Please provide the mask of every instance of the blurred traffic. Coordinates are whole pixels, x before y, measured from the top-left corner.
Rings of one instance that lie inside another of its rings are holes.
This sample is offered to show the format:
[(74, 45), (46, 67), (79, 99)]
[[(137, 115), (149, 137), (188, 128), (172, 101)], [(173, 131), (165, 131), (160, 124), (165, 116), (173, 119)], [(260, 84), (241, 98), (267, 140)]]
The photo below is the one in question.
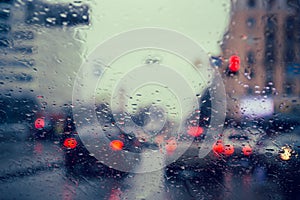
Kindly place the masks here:
[(0, 199), (108, 199), (112, 200), (127, 199), (300, 199), (300, 106), (299, 99), (300, 89), (299, 68), (300, 2), (296, 0), (256, 1), (195, 1), (177, 3), (156, 0), (150, 4), (138, 1), (128, 2), (95, 1), (47, 0), (1, 0), (0, 5), (0, 194)]

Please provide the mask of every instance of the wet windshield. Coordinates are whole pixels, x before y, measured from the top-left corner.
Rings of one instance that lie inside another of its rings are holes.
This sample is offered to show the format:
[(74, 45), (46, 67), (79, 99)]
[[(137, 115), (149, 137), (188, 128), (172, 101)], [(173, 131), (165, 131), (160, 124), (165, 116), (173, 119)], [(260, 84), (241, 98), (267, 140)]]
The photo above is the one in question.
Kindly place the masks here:
[(300, 137), (300, 45), (300, 0), (253, 0), (183, 1), (157, 0), (149, 1), (85, 0), (0, 0), (0, 199), (107, 199), (111, 200), (130, 199), (300, 199), (299, 169)]

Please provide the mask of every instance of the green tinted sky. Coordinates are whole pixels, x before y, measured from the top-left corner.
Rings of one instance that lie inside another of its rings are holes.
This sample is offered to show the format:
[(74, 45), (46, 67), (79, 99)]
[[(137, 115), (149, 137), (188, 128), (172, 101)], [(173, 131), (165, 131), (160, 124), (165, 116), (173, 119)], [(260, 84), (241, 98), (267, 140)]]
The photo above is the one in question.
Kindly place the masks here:
[(88, 53), (100, 42), (112, 36), (121, 32), (136, 28), (147, 27), (160, 27), (175, 30), (189, 36), (202, 46), (208, 53), (219, 54), (220, 49), (218, 44), (227, 28), (229, 19), (230, 1), (228, 0), (189, 0), (185, 1), (181, 0), (122, 0), (94, 0), (89, 2), (91, 6), (91, 20), (92, 24), (88, 32), (86, 32), (86, 40), (88, 49)]

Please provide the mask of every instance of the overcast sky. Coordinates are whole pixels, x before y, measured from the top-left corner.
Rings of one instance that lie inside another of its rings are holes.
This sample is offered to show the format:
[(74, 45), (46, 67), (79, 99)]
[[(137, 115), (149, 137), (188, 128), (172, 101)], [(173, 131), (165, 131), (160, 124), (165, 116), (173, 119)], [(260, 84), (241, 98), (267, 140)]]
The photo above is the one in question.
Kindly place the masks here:
[(91, 19), (92, 25), (87, 34), (87, 44), (90, 52), (92, 48), (102, 41), (114, 35), (134, 28), (147, 27), (159, 27), (171, 29), (182, 33), (190, 37), (198, 43), (209, 53), (217, 55), (221, 52), (218, 43), (222, 38), (222, 37), (228, 26), (230, 9), (230, 0), (188, 0), (184, 1), (180, 0), (128, 0), (124, 1), (116, 0), (95, 0), (86, 2), (90, 2), (92, 14)]
[[(190, 38), (199, 44), (207, 54), (220, 55), (220, 49), (219, 43), (228, 26), (230, 11), (230, 0), (150, 0), (87, 0), (82, 2), (89, 4), (91, 24), (89, 27), (82, 26), (77, 28), (79, 34), (82, 39), (82, 45), (84, 49), (84, 57), (88, 57), (99, 44), (117, 34), (134, 29), (146, 27), (157, 27), (174, 30)], [(161, 65), (170, 66), (170, 70), (158, 72), (165, 77), (169, 77), (171, 83), (172, 79), (170, 76), (172, 70), (177, 71), (179, 75), (172, 77), (177, 80), (176, 84), (167, 85), (169, 89), (167, 92), (164, 85), (160, 86), (154, 83), (152, 87), (145, 83), (145, 86), (137, 86), (134, 91), (125, 91), (127, 98), (141, 93), (145, 104), (155, 101), (166, 102), (172, 107), (179, 112), (179, 103), (178, 94), (174, 90), (170, 90), (172, 87), (179, 91), (186, 91), (190, 87), (194, 91), (189, 94), (194, 97), (203, 90), (199, 87), (200, 79), (204, 82), (209, 81), (197, 76), (192, 66), (182, 60), (178, 56), (162, 52), (152, 51), (141, 51), (121, 58), (111, 66), (111, 70), (106, 70), (106, 75), (100, 68), (102, 82), (97, 86), (103, 90), (98, 90), (100, 97), (108, 96), (103, 93), (115, 91), (117, 85), (121, 85), (123, 90), (132, 83), (119, 81), (122, 76), (130, 76), (131, 70), (138, 69), (137, 66), (141, 65), (148, 56), (158, 56), (162, 61)], [(99, 77), (92, 76), (87, 78), (85, 85), (94, 87)], [(94, 68), (88, 66), (84, 71), (91, 70), (90, 74), (94, 74)], [(51, 2), (73, 2), (69, 0), (51, 0)], [(83, 90), (82, 95), (89, 99), (91, 94), (85, 94), (85, 92), (91, 92)], [(160, 91), (159, 95), (149, 95), (156, 90)], [(133, 78), (139, 77), (143, 79), (145, 74)], [(133, 97), (132, 101), (139, 101)], [(129, 44), (133, 40), (128, 40)], [(180, 78), (182, 82), (177, 82)]]

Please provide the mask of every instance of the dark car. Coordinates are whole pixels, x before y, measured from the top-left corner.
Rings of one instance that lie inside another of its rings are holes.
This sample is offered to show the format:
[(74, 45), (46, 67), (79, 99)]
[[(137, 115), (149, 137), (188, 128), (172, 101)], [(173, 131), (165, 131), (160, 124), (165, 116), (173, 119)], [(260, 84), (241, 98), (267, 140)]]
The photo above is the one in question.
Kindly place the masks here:
[(63, 115), (46, 112), (42, 111), (38, 113), (36, 113), (34, 122), (33, 123), (33, 135), (35, 139), (45, 139), (54, 140), (59, 138), (61, 133), (63, 132), (63, 124), (64, 119)]
[(263, 166), (271, 173), (275, 172), (277, 176), (295, 176), (295, 174), (299, 174), (300, 161), (299, 157), (300, 151), (300, 131), (299, 127), (290, 132), (283, 132), (276, 135), (266, 136), (262, 138), (259, 143), (259, 156)]
[[(84, 125), (80, 120), (75, 122), (71, 116), (66, 120), (65, 128), (61, 143), (65, 153), (65, 162), (66, 166), (70, 171), (83, 170), (88, 173), (95, 171), (98, 172), (113, 171), (113, 166), (106, 166), (108, 161), (116, 159), (115, 156), (130, 156), (132, 152), (136, 156), (134, 163), (130, 166), (133, 168), (140, 163), (141, 154), (146, 151), (151, 152), (153, 156), (164, 156), (164, 166), (167, 166), (166, 172), (171, 174), (179, 170), (186, 169), (183, 171), (189, 171), (185, 168), (200, 169), (217, 164), (218, 157), (213, 153), (211, 144), (208, 155), (197, 159), (199, 155), (199, 148), (208, 145), (203, 145), (208, 135), (208, 130), (210, 126), (211, 114), (211, 99), (210, 94), (207, 90), (199, 99), (200, 103), (200, 107), (184, 119), (184, 125), (180, 132), (176, 132), (175, 128), (178, 124), (167, 119), (162, 108), (152, 105), (143, 107), (130, 116), (128, 113), (112, 113), (108, 103), (102, 103), (97, 106), (95, 110), (97, 118), (97, 123), (101, 125), (103, 135), (99, 134), (100, 130), (98, 130), (87, 122)], [(94, 151), (100, 151), (104, 156), (95, 155)], [(126, 155), (119, 155), (115, 152), (125, 152)], [(100, 147), (97, 149), (93, 148), (92, 145)], [(129, 169), (130, 172), (134, 172), (134, 169)], [(94, 140), (98, 140), (100, 138), (97, 144)], [(93, 136), (96, 134), (98, 138)]]
[[(34, 132), (34, 121), (36, 117), (36, 113), (40, 111), (40, 107), (36, 99), (29, 95), (12, 96), (8, 95), (1, 95), (0, 100), (0, 123), (1, 137), (5, 137), (4, 133), (10, 132), (14, 132), (16, 138), (20, 138), (27, 139), (31, 136), (30, 133)], [(16, 135), (19, 133), (26, 133), (26, 135)], [(18, 129), (15, 128), (18, 127)]]
[[(146, 107), (136, 112), (134, 115), (130, 116), (125, 113), (112, 113), (108, 104), (104, 103), (97, 106), (96, 110), (98, 121), (102, 129), (101, 131), (90, 125), (86, 124), (77, 124), (70, 115), (65, 122), (64, 131), (61, 142), (65, 156), (65, 165), (69, 172), (79, 172), (87, 174), (123, 174), (124, 168), (129, 172), (135, 172), (135, 167), (140, 163), (141, 155), (145, 150), (151, 152), (155, 155), (165, 153), (167, 160), (173, 159), (172, 155), (173, 147), (177, 146), (172, 143), (172, 138), (168, 132), (171, 132), (173, 124), (168, 121), (163, 122), (163, 114), (161, 109), (157, 107)], [(204, 130), (207, 119), (201, 119), (202, 128), (198, 125), (189, 124), (189, 131), (188, 136), (190, 140), (194, 141), (195, 146), (199, 141)], [(120, 163), (126, 167), (118, 168), (110, 165), (114, 159), (116, 163), (123, 159), (125, 161)], [(97, 151), (90, 146), (97, 145), (101, 155), (95, 155), (93, 152)], [(97, 134), (100, 142), (91, 141), (93, 137), (91, 134)], [(183, 142), (178, 148), (178, 151), (187, 145)], [(181, 141), (184, 141), (185, 137), (183, 137)], [(101, 132), (105, 134), (98, 134)]]
[(258, 161), (257, 157), (258, 153), (258, 147), (257, 145), (260, 139), (264, 135), (264, 131), (260, 129), (252, 128), (249, 127), (244, 129), (232, 128), (226, 128), (217, 141), (213, 146), (212, 149), (215, 155), (222, 161), (222, 165), (232, 168), (240, 168), (253, 169), (258, 165)]
[(177, 147), (187, 149), (184, 153), (178, 160), (167, 167), (167, 174), (169, 177), (190, 178), (196, 178), (203, 172), (212, 174), (213, 175), (221, 174), (228, 169), (237, 170), (253, 170), (259, 165), (258, 160), (258, 156), (257, 143), (263, 134), (261, 131), (249, 128), (244, 130), (235, 128), (230, 128), (226, 127), (223, 132), (214, 134), (219, 136), (211, 146), (206, 146), (210, 152), (204, 157), (200, 157), (199, 153), (205, 142), (206, 128), (201, 136), (197, 138), (190, 144), (186, 143), (187, 147)]
[[(220, 133), (216, 130), (211, 129), (212, 113), (212, 106), (213, 102), (211, 94), (215, 91), (206, 90), (202, 96), (199, 96), (199, 103), (200, 107), (188, 116), (185, 120), (185, 128), (178, 138), (174, 139), (175, 138), (168, 139), (166, 144), (166, 148), (169, 148), (172, 152), (167, 155), (167, 159), (171, 162), (166, 169), (166, 176), (169, 178), (194, 178), (203, 172), (215, 174), (218, 173), (219, 165), (219, 159), (212, 150), (213, 142)], [(178, 152), (181, 156), (177, 157), (176, 153), (177, 155)], [(202, 155), (204, 151), (206, 155)]]
[(30, 138), (35, 139), (54, 139), (59, 137), (59, 133), (62, 133), (63, 127), (64, 115), (53, 112), (45, 111), (42, 106), (39, 102), (37, 97), (32, 95), (21, 95), (19, 96), (16, 95), (12, 96), (0, 96), (0, 130), (6, 131), (16, 129), (13, 127), (18, 127), (19, 130), (26, 130), (27, 135), (21, 137), (28, 139)]
[[(64, 152), (65, 166), (68, 172), (75, 174), (96, 175), (108, 175), (121, 177), (129, 171), (135, 166), (134, 163), (128, 163), (128, 171), (116, 170), (113, 166), (109, 166), (109, 163), (117, 162), (124, 159), (123, 152), (140, 153), (142, 144), (133, 134), (126, 133), (116, 126), (115, 125), (116, 122), (107, 104), (101, 104), (96, 108), (97, 116), (103, 130), (96, 130), (92, 125), (82, 125), (76, 126), (71, 114), (65, 121), (64, 130), (61, 139), (61, 144)], [(90, 152), (90, 147), (92, 145), (82, 140), (88, 140), (92, 137), (88, 134), (85, 134), (91, 130), (98, 133), (102, 132), (105, 134), (99, 136), (101, 142), (97, 143), (101, 152), (104, 157), (99, 158), (94, 153)], [(126, 165), (125, 160), (122, 164)], [(139, 159), (137, 155), (135, 159)]]
[[(32, 96), (28, 95), (13, 95), (15, 96), (1, 94), (0, 97), (0, 156), (3, 160), (5, 158), (10, 159), (14, 158), (20, 155), (24, 155), (24, 153), (32, 150), (32, 145), (29, 145), (31, 139), (34, 131), (34, 121), (36, 112), (40, 109), (39, 105), (36, 100)], [(10, 167), (6, 168), (4, 167), (1, 171), (1, 173), (9, 173)], [(9, 162), (5, 162), (2, 166), (8, 166), (7, 163)]]

